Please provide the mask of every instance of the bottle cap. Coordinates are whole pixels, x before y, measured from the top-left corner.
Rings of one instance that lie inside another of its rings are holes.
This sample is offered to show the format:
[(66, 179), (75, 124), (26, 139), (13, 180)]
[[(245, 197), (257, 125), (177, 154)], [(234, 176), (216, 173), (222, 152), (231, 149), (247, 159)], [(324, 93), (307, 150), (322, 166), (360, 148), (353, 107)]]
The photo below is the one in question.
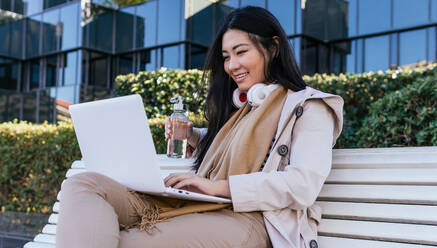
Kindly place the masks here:
[(171, 98), (170, 101), (172, 103), (174, 103), (174, 110), (185, 110), (182, 98), (183, 97), (179, 96), (176, 98)]

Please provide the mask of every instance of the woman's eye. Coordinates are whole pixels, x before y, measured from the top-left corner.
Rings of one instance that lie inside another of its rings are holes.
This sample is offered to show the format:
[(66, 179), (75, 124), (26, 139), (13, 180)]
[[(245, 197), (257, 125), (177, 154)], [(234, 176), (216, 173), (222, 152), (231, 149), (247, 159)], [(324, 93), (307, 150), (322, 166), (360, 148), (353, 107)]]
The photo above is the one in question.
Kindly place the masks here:
[(223, 56), (223, 60), (227, 61), (225, 60), (229, 59), (229, 56)]
[(241, 50), (243, 51), (238, 51), (237, 54), (242, 54), (246, 52), (248, 50)]

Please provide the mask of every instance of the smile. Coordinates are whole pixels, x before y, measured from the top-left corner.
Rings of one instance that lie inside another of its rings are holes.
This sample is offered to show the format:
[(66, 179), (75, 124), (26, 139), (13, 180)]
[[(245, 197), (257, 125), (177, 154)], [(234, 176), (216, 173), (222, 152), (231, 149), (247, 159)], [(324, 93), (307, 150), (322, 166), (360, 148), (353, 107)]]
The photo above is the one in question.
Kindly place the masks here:
[(242, 81), (247, 77), (249, 73), (241, 73), (243, 74), (238, 74), (235, 78), (235, 80), (237, 83)]

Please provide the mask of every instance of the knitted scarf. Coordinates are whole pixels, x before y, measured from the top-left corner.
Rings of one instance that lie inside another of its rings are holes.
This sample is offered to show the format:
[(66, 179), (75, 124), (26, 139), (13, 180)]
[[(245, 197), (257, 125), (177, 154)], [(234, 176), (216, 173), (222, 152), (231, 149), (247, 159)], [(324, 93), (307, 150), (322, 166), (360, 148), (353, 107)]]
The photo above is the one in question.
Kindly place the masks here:
[[(246, 174), (258, 172), (264, 160), (276, 131), (277, 126), (287, 94), (287, 89), (281, 86), (274, 90), (264, 101), (261, 105), (254, 109), (247, 103), (231, 116), (217, 134), (209, 148), (199, 168), (197, 174), (213, 181), (227, 179), (230, 175)], [(136, 227), (141, 230), (150, 231), (154, 227), (156, 223), (172, 217), (190, 213), (210, 211), (227, 208), (231, 208), (232, 204), (221, 204), (177, 199), (160, 196), (154, 196), (132, 191), (131, 192), (140, 200), (135, 202), (130, 202), (135, 209), (138, 219), (137, 223), (127, 226), (120, 225), (122, 229), (127, 229), (131, 227)]]

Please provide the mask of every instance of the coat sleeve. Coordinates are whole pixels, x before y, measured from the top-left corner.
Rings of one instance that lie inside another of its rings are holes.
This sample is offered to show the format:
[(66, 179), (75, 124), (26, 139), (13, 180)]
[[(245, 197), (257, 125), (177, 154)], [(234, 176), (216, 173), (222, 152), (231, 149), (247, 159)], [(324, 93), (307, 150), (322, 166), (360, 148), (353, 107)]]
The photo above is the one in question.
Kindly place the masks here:
[(258, 172), (249, 174), (230, 176), (229, 182), (234, 211), (238, 212), (261, 211), (275, 210), (283, 208), (302, 209), (309, 207), (314, 203), (330, 171), (332, 162), (332, 149), (334, 126), (334, 115), (329, 107), (322, 100), (318, 99), (316, 100), (310, 100), (305, 103), (303, 115), (296, 121), (293, 132), (290, 150), (290, 163), (286, 166), (284, 171)]

